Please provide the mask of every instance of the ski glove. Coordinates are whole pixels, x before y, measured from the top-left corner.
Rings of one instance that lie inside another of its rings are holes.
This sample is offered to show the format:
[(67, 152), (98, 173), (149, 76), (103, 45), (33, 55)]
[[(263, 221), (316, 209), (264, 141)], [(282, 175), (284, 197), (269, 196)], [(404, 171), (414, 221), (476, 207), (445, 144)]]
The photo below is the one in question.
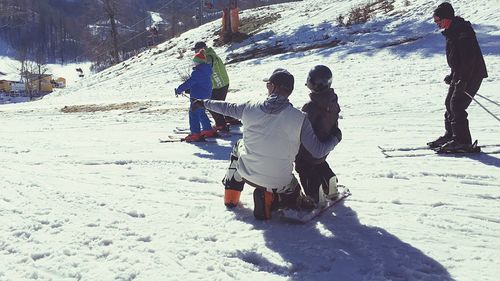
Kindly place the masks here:
[(445, 84), (450, 85), (452, 81), (452, 76), (450, 75), (446, 75), (444, 79)]
[(192, 111), (194, 111), (200, 108), (204, 108), (204, 101), (200, 99), (196, 99), (194, 100), (193, 100), (191, 105)]

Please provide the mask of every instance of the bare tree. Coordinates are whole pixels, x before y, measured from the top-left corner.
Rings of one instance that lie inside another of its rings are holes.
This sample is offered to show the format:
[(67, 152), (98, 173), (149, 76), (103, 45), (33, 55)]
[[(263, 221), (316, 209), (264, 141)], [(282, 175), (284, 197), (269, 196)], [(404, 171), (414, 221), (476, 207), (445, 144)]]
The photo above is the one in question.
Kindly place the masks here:
[[(102, 69), (118, 62), (129, 55), (147, 46), (148, 36), (147, 28), (151, 25), (145, 21), (148, 12), (159, 12), (167, 22), (159, 28), (159, 37), (163, 40), (177, 36), (183, 32), (199, 25), (201, 21), (205, 22), (211, 17), (220, 17), (220, 11), (204, 10), (202, 0), (82, 0), (74, 1), (52, 0), (0, 0), (0, 38), (11, 46), (13, 50), (29, 48), (27, 54), (29, 60), (35, 61), (41, 52), (45, 57), (46, 62), (63, 62), (90, 59), (100, 65)], [(238, 5), (242, 9), (282, 2), (289, 2), (294, 0), (238, 0)]]

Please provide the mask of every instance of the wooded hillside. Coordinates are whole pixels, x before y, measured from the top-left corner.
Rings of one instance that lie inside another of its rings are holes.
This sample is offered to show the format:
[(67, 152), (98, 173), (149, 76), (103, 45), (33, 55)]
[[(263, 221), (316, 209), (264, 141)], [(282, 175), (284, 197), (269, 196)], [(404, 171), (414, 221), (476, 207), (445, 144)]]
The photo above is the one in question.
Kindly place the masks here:
[[(127, 53), (142, 49), (152, 44), (157, 44), (205, 22), (218, 19), (217, 11), (208, 11), (204, 9), (203, 0), (57, 0), (0, 0), (0, 41), (4, 41), (8, 47), (0, 49), (0, 55), (6, 55), (23, 60), (27, 59), (42, 63), (64, 63), (90, 60), (97, 63), (107, 62), (116, 63), (123, 59)], [(244, 9), (288, 1), (284, 0), (238, 0), (239, 9)], [(160, 24), (158, 33), (153, 40), (149, 27)], [(159, 16), (162, 22), (156, 22), (158, 17), (153, 16), (151, 12)]]

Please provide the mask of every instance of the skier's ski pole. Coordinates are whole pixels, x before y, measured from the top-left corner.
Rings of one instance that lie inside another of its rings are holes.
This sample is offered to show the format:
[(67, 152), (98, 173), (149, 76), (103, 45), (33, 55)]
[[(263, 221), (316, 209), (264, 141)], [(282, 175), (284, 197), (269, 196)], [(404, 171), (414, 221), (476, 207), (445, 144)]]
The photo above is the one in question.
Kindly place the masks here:
[(189, 101), (193, 101), (197, 99), (194, 98), (191, 98), (190, 96), (185, 93), (182, 93), (181, 95), (189, 99), (191, 100)]
[(194, 100), (194, 98), (192, 98), (184, 92), (177, 94), (177, 89), (175, 89), (176, 95), (175, 93), (176, 97), (181, 96), (185, 97), (191, 100)]
[(491, 112), (479, 102), (472, 96), (468, 93), (465, 91), (464, 91), (466, 95), (470, 97), (473, 100), (487, 112), (491, 115), (497, 120), (500, 122), (500, 118), (496, 116), (496, 115)]
[(479, 94), (476, 94), (476, 96), (478, 96), (498, 106), (500, 106), (500, 104), (486, 97)]

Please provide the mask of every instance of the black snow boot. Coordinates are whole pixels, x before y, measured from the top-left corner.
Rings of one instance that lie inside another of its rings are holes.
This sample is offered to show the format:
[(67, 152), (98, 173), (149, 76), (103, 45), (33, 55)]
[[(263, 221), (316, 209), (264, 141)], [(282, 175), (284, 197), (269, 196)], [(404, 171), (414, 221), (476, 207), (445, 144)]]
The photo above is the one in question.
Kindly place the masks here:
[(455, 140), (451, 140), (436, 150), (439, 153), (473, 153), (480, 152), (480, 148), (477, 145), (477, 141), (476, 141), (472, 144), (462, 143)]
[(255, 188), (253, 195), (254, 199), (254, 217), (260, 220), (266, 220), (271, 219), (272, 213), (276, 206), (274, 193), (270, 192), (263, 188)]
[(431, 149), (438, 148), (442, 146), (452, 140), (452, 137), (448, 135), (443, 135), (445, 136), (442, 136), (433, 141), (427, 143), (427, 144)]

